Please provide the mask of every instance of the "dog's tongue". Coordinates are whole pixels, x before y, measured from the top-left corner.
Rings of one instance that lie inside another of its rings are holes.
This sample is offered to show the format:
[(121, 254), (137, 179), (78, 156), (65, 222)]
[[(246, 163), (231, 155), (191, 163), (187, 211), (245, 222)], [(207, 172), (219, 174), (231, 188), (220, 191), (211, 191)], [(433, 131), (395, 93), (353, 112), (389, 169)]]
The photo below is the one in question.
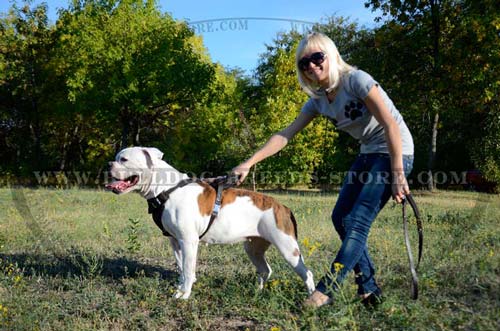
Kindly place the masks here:
[(124, 191), (131, 186), (132, 186), (132, 183), (130, 181), (124, 180), (117, 180), (113, 182), (106, 185), (105, 188), (109, 190), (111, 190), (115, 193), (120, 193)]

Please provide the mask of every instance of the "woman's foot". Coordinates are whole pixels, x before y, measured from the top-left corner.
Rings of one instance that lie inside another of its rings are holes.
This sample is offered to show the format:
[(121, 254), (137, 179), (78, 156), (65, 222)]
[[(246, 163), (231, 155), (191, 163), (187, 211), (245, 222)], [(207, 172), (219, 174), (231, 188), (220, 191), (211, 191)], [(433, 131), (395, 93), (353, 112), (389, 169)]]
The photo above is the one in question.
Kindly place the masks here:
[(329, 304), (333, 302), (333, 299), (319, 291), (315, 291), (304, 301), (303, 305), (304, 307), (313, 308), (318, 308)]

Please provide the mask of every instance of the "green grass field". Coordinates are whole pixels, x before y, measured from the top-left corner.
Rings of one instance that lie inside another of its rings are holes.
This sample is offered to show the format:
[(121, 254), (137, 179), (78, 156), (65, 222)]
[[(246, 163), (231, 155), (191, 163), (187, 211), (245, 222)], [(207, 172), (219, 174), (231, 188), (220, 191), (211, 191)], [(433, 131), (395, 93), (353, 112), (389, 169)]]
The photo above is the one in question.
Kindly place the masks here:
[[(0, 330), (322, 330), (500, 330), (500, 196), (466, 192), (441, 191), (434, 193), (414, 192), (423, 216), (425, 241), (423, 262), (419, 271), (421, 296), (416, 302), (410, 299), (410, 281), (402, 230), (401, 207), (390, 202), (374, 223), (369, 240), (369, 246), (378, 269), (377, 278), (387, 299), (376, 310), (368, 310), (359, 303), (352, 275), (346, 282), (333, 305), (316, 310), (305, 310), (300, 307), (307, 294), (302, 282), (281, 257), (275, 248), (269, 250), (268, 259), (274, 273), (264, 290), (258, 291), (255, 272), (240, 244), (220, 246), (201, 246), (199, 252), (197, 278), (190, 301), (180, 301), (172, 298), (177, 278), (173, 256), (167, 239), (163, 237), (147, 213), (146, 202), (135, 193), (119, 197), (107, 192), (77, 189), (62, 190), (2, 188), (0, 195)], [(318, 279), (328, 268), (340, 244), (330, 220), (330, 213), (336, 199), (336, 194), (290, 192), (271, 194), (293, 210), (298, 222), (300, 244), (306, 263)], [(416, 233), (415, 224), (411, 224), (412, 234)]]

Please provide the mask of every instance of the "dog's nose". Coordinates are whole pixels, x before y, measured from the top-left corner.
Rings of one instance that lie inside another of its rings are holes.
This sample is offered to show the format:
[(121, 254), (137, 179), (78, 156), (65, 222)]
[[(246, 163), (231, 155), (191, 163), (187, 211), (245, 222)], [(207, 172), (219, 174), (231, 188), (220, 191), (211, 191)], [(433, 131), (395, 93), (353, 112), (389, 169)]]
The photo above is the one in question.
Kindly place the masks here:
[(109, 161), (111, 162), (108, 162), (109, 169), (111, 169), (113, 166), (114, 162), (113, 161)]

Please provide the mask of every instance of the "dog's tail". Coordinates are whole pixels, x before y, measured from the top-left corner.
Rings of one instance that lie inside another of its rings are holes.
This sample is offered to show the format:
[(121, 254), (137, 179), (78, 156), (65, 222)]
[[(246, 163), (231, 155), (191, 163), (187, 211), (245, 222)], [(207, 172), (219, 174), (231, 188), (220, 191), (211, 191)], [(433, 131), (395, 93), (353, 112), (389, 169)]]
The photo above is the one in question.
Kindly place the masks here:
[(294, 215), (292, 211), (290, 209), (290, 218), (292, 222), (294, 229), (295, 238), (298, 239), (298, 229), (296, 220)]

